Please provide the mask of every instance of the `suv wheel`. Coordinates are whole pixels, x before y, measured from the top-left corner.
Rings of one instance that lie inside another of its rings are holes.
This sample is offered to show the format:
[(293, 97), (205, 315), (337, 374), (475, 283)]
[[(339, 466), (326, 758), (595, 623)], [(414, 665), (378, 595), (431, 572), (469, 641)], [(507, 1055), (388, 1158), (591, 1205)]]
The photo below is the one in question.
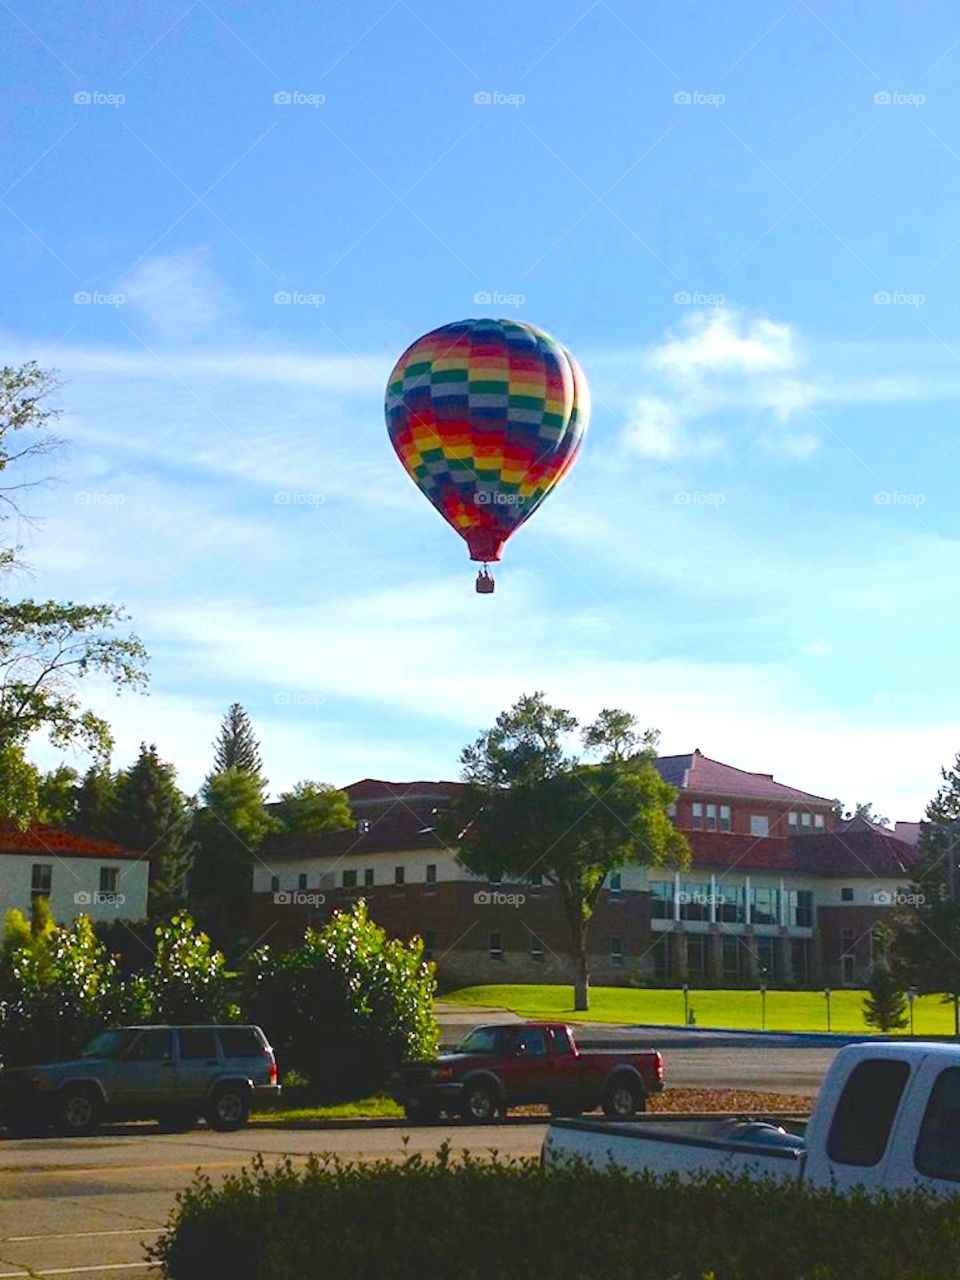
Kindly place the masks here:
[(241, 1084), (227, 1084), (217, 1087), (205, 1112), (206, 1123), (213, 1129), (224, 1133), (240, 1129), (247, 1123), (250, 1105), (249, 1090)]
[(464, 1091), (462, 1106), (462, 1114), (465, 1119), (473, 1123), (491, 1123), (495, 1118), (499, 1108), (498, 1100), (491, 1086), (484, 1083), (470, 1084)]
[(626, 1078), (612, 1081), (606, 1091), (603, 1102), (603, 1110), (608, 1117), (626, 1121), (633, 1117), (635, 1113), (646, 1111), (646, 1100), (643, 1091), (636, 1083)]
[(91, 1089), (79, 1087), (65, 1087), (58, 1100), (55, 1121), (55, 1130), (62, 1136), (84, 1136), (94, 1133), (99, 1126), (101, 1115), (101, 1101)]

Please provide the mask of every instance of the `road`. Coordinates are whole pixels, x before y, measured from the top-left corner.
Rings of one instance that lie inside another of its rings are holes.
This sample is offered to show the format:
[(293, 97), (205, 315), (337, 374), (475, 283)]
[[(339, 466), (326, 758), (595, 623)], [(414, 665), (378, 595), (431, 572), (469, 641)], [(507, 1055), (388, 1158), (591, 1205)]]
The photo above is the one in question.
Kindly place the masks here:
[(175, 1193), (189, 1182), (195, 1169), (201, 1165), (214, 1179), (240, 1167), (259, 1151), (269, 1158), (290, 1155), (296, 1162), (312, 1152), (329, 1151), (351, 1159), (402, 1158), (405, 1152), (432, 1152), (448, 1137), (456, 1149), (485, 1153), (495, 1148), (505, 1155), (536, 1155), (547, 1127), (542, 1123), (509, 1123), (490, 1127), (459, 1126), (405, 1127), (297, 1131), (251, 1128), (239, 1134), (214, 1134), (202, 1129), (183, 1135), (159, 1134), (151, 1125), (131, 1126), (94, 1139), (0, 1140), (0, 1280), (34, 1276), (76, 1276), (88, 1280), (141, 1280), (155, 1274), (143, 1261), (145, 1244), (155, 1239), (173, 1204)]

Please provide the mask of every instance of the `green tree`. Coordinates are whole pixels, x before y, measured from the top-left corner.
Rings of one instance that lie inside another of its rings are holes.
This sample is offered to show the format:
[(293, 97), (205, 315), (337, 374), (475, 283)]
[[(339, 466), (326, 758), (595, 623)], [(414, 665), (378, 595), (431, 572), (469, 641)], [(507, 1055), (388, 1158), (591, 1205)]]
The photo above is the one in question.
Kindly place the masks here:
[(286, 832), (315, 832), (342, 829), (352, 826), (352, 818), (348, 797), (344, 792), (325, 784), (309, 781), (298, 782), (290, 791), (281, 793), (280, 801), (273, 812)]
[(117, 781), (116, 777), (105, 764), (97, 763), (90, 766), (78, 786), (74, 812), (69, 828), (80, 834), (103, 839), (110, 839), (113, 834), (114, 799)]
[(214, 744), (214, 764), (213, 773), (222, 773), (228, 770), (237, 770), (256, 776), (262, 788), (267, 784), (263, 778), (259, 741), (255, 738), (251, 720), (241, 704), (235, 703), (229, 707), (222, 721), (219, 737)]
[(11, 744), (4, 747), (0, 746), (0, 823), (11, 823), (23, 830), (37, 820), (39, 811), (40, 772), (26, 759), (21, 747)]
[(890, 820), (886, 817), (876, 813), (872, 802), (856, 802), (852, 809), (843, 811), (842, 806), (839, 816), (846, 820), (862, 819), (882, 827), (891, 827)]
[(62, 829), (70, 829), (76, 811), (79, 774), (76, 770), (66, 765), (61, 765), (41, 776), (39, 785), (38, 804), (40, 821), (50, 826)]
[(128, 620), (122, 609), (109, 605), (80, 605), (53, 601), (11, 600), (0, 599), (0, 748), (23, 744), (32, 734), (43, 733), (57, 747), (83, 746), (102, 759), (108, 755), (112, 740), (107, 721), (82, 705), (77, 691), (85, 676), (103, 675), (117, 687), (144, 687), (146, 653), (138, 637), (116, 635), (116, 628)]
[(242, 926), (246, 918), (254, 861), (266, 836), (281, 829), (279, 822), (269, 814), (264, 804), (260, 781), (256, 775), (240, 769), (231, 768), (208, 778), (201, 792), (201, 804), (194, 823), (196, 850), (190, 882), (190, 894), (219, 937)]
[[(23, 494), (47, 482), (45, 478), (36, 476), (6, 484), (8, 468), (22, 466), (56, 450), (61, 443), (51, 432), (50, 427), (59, 415), (58, 409), (47, 407), (45, 401), (57, 388), (57, 377), (31, 361), (19, 367), (6, 366), (0, 369), (0, 480), (0, 521), (14, 516), (24, 519), (28, 518), (20, 502)], [(0, 546), (0, 570), (12, 567), (16, 562), (17, 546)]]
[(265, 946), (249, 958), (244, 977), (245, 1014), (264, 1028), (282, 1063), (306, 1075), (318, 1092), (334, 1097), (360, 1097), (382, 1086), (401, 1060), (432, 1058), (438, 1050), (438, 1029), (433, 1004), (436, 988), (433, 966), (424, 960), (422, 940), (392, 940), (371, 918), (362, 899), (348, 912), (337, 912), (322, 929), (307, 929), (301, 947), (281, 953)]
[(155, 746), (142, 743), (135, 763), (118, 775), (113, 794), (111, 831), (114, 839), (131, 849), (139, 851), (150, 861), (148, 913), (153, 920), (167, 916), (185, 901), (188, 875), (193, 860), (192, 811), (176, 783), (176, 771), (174, 765), (161, 760)]
[(151, 1021), (159, 1023), (212, 1023), (235, 1019), (239, 1012), (229, 1003), (225, 956), (213, 946), (208, 934), (198, 929), (189, 914), (177, 913), (168, 924), (157, 926), (155, 954), (152, 968), (133, 980), (133, 985), (142, 992)]
[(667, 809), (677, 795), (652, 766), (656, 732), (638, 733), (629, 714), (608, 711), (584, 732), (587, 743), (607, 757), (598, 764), (587, 764), (563, 754), (562, 737), (576, 729), (576, 721), (567, 711), (549, 706), (540, 693), (524, 698), (497, 719), (496, 726), (463, 752), (465, 791), (444, 825), (448, 838), (460, 841), (459, 861), (474, 874), (529, 882), (539, 876), (555, 886), (569, 931), (575, 974), (575, 1008), (586, 1010), (589, 998), (588, 932), (606, 876), (628, 864), (684, 864), (688, 845), (672, 824)]
[(886, 1033), (903, 1029), (908, 1023), (905, 993), (887, 965), (876, 965), (872, 972), (863, 1004), (863, 1017), (866, 1024)]

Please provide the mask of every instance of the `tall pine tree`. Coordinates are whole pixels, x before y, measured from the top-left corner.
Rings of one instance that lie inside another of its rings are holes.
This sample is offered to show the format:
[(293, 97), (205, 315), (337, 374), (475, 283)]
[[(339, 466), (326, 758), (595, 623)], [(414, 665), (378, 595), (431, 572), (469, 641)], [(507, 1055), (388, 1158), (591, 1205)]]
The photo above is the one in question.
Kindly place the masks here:
[(116, 786), (116, 778), (107, 765), (99, 764), (91, 765), (78, 785), (73, 813), (70, 819), (69, 828), (79, 834), (97, 838), (110, 839), (113, 833), (113, 803)]
[(259, 741), (255, 738), (251, 721), (241, 704), (235, 702), (229, 708), (222, 721), (219, 735), (214, 744), (214, 765), (212, 773), (217, 774), (233, 769), (253, 775), (259, 780), (262, 790), (267, 783), (262, 775), (262, 764)]
[(185, 901), (188, 877), (193, 858), (192, 810), (177, 786), (175, 766), (160, 759), (155, 745), (141, 744), (138, 758), (132, 766), (118, 775), (112, 805), (112, 837), (128, 847), (142, 852), (150, 865), (148, 913), (153, 920), (165, 917)]

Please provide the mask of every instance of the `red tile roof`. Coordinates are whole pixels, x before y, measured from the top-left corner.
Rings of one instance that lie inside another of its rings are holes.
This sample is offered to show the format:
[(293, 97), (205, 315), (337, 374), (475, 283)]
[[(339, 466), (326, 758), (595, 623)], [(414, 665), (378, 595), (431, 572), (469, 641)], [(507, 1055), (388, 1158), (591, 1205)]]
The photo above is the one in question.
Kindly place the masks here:
[(771, 774), (746, 771), (709, 758), (696, 750), (688, 755), (660, 757), (655, 762), (655, 766), (665, 780), (683, 790), (703, 794), (785, 802), (821, 808), (832, 804), (832, 800), (776, 782)]
[(61, 830), (38, 823), (23, 831), (8, 823), (0, 823), (0, 855), (38, 855), (43, 854), (62, 857), (84, 857), (117, 860), (138, 860), (143, 854), (114, 843)]
[(432, 798), (438, 800), (450, 799), (462, 789), (462, 783), (451, 781), (429, 781), (395, 782), (367, 778), (350, 784), (343, 788), (352, 804), (365, 801), (409, 801), (414, 798), (423, 799)]
[(882, 831), (861, 829), (855, 831), (792, 835), (787, 840), (711, 832), (688, 832), (694, 868), (768, 872), (823, 877), (886, 877), (901, 878), (910, 874), (916, 865), (917, 853), (914, 847)]

